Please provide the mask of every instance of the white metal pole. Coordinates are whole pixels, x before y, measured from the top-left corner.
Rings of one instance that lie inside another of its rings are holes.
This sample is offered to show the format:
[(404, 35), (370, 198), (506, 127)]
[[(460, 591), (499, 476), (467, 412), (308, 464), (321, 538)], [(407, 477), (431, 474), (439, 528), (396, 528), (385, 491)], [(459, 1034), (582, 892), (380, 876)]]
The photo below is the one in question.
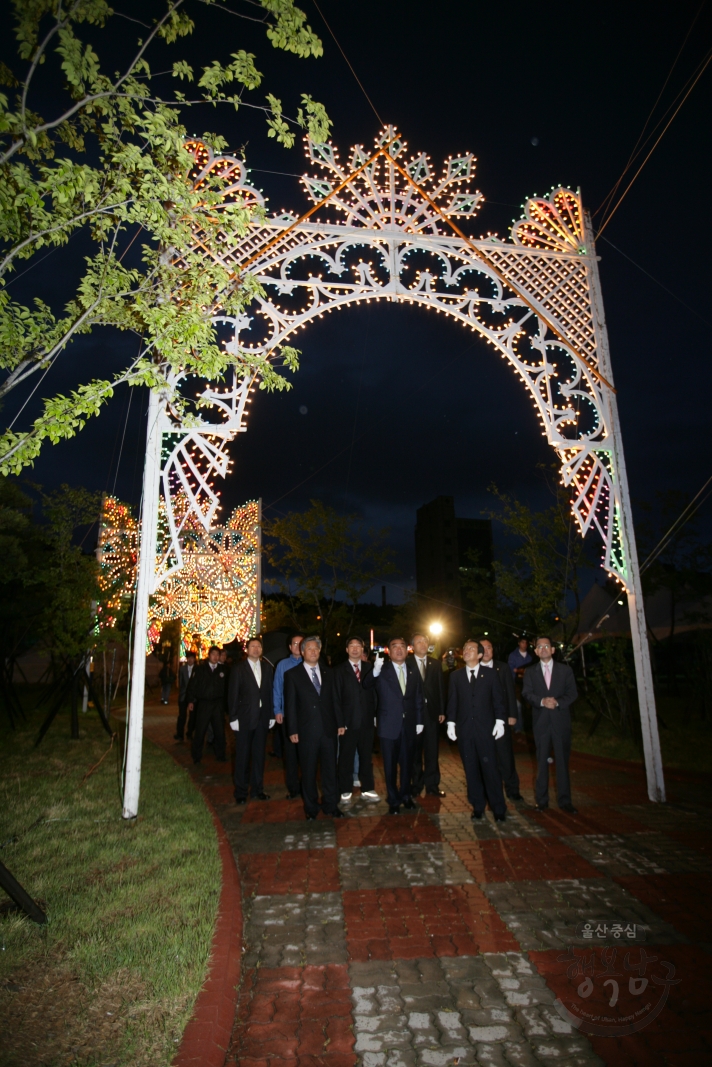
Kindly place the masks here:
[[(630, 498), (616, 394), (603, 384), (602, 388), (608, 411), (614, 468), (613, 475), (619, 489), (621, 534), (629, 572), (628, 603), (640, 714), (642, 736), (649, 800), (664, 803), (666, 798), (652, 672), (642, 589)], [(609, 382), (613, 383), (610, 354), (595, 246), (590, 218), (586, 216), (586, 245), (589, 252), (594, 320), (599, 351), (600, 369)]]
[(128, 733), (125, 770), (123, 818), (134, 819), (138, 813), (141, 774), (146, 658), (145, 646), (148, 621), (149, 598), (154, 589), (156, 562), (157, 525), (158, 521), (162, 434), (161, 427), (165, 398), (159, 393), (151, 390), (149, 399), (146, 452), (143, 481), (138, 567), (135, 602), (133, 646), (130, 667)]

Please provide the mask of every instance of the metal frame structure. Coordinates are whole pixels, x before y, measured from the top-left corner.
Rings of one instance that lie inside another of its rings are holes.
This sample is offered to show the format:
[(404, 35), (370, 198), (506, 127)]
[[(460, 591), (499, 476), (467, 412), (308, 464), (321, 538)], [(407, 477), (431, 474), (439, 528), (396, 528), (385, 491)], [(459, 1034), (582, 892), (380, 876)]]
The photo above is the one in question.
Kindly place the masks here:
[[(382, 130), (372, 152), (357, 144), (343, 165), (333, 144), (306, 143), (312, 170), (301, 179), (313, 206), (299, 218), (292, 213), (265, 214), (236, 246), (226, 241), (211, 249), (198, 230), (195, 241), (230, 268), (236, 279), (249, 270), (263, 288), (247, 314), (219, 324), (230, 329), (223, 343), (249, 363), (250, 354), (270, 357), (313, 319), (356, 303), (378, 300), (416, 304), (450, 316), (477, 333), (511, 364), (530, 394), (543, 434), (560, 459), (562, 483), (571, 490), (572, 510), (582, 537), (593, 529), (602, 539), (604, 568), (628, 593), (649, 797), (656, 802), (665, 798), (650, 660), (625, 465), (593, 234), (579, 192), (557, 187), (548, 197), (528, 199), (508, 241), (494, 235), (473, 239), (462, 229), (475, 217), (484, 197), (474, 186), (475, 157), (469, 153), (447, 159), (439, 171), (425, 153), (408, 154), (406, 143), (393, 126)], [(192, 442), (198, 451), (191, 488), (196, 510), (208, 524), (213, 513), (207, 478), (228, 471), (227, 441), (244, 427), (243, 414), (252, 380), (244, 377), (222, 396), (208, 390), (202, 395), (221, 409), (223, 423), (185, 431), (172, 423), (173, 456)], [(223, 175), (227, 192), (264, 207), (262, 195), (247, 183), (244, 165), (232, 156), (216, 155), (196, 140), (188, 145), (196, 159), (195, 182), (204, 181), (209, 173)], [(145, 559), (150, 561), (152, 510), (157, 504), (161, 463), (147, 455), (159, 447), (158, 436), (167, 432), (166, 398), (154, 392), (150, 409), (144, 499)], [(181, 561), (178, 529), (168, 558), (157, 578), (147, 566), (146, 581), (152, 586)], [(171, 492), (164, 462), (163, 483), (167, 501)], [(131, 716), (138, 716), (132, 696)]]

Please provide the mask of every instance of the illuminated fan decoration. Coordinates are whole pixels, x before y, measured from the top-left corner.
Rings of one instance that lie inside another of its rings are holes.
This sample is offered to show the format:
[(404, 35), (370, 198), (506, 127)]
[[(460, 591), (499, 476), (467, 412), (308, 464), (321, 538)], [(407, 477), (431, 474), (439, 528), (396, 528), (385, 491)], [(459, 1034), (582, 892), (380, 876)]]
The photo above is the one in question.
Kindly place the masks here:
[[(259, 632), (260, 546), (260, 507), (258, 501), (250, 501), (234, 510), (226, 524), (206, 530), (192, 514), (185, 496), (178, 494), (173, 497), (174, 515), (180, 528), (182, 568), (167, 578), (151, 600), (150, 617), (158, 623), (180, 617), (184, 636), (202, 639), (201, 643), (225, 644), (235, 639), (243, 640)], [(159, 526), (159, 548), (170, 536), (164, 507)]]
[(111, 628), (115, 625), (122, 607), (126, 605), (132, 596), (135, 585), (139, 527), (129, 505), (123, 503), (113, 496), (106, 496), (103, 501), (98, 540), (97, 555), (100, 564), (99, 583), (102, 595), (97, 610), (99, 628)]

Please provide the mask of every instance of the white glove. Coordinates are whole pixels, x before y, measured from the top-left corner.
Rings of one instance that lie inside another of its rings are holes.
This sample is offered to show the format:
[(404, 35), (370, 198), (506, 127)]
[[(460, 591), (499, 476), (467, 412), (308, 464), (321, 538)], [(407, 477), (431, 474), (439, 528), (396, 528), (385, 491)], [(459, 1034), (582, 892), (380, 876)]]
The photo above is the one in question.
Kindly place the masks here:
[(269, 725), (270, 726), (267, 728), (271, 730), (274, 726), (276, 722), (276, 718), (271, 718), (269, 721)]
[(424, 725), (421, 724), (416, 726), (416, 733), (417, 735), (421, 734), (424, 729)]
[(447, 729), (447, 735), (449, 739), (453, 742), (457, 740), (456, 731), (454, 722), (448, 722)]
[(237, 720), (230, 720), (229, 724), (231, 729), (235, 732), (239, 732), (239, 720), (235, 719)]
[(504, 721), (497, 718), (495, 725), (493, 729), (492, 734), (495, 740), (498, 740), (504, 736), (505, 728)]
[(383, 666), (384, 661), (383, 657), (379, 654), (377, 654), (374, 662), (373, 669), (373, 676), (378, 677), (380, 673)]

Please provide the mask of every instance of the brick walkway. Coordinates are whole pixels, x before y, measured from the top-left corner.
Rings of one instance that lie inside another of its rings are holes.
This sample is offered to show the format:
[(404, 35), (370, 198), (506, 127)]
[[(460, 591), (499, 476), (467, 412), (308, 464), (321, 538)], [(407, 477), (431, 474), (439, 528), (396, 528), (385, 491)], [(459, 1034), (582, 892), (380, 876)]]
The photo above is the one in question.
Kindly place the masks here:
[[(386, 805), (355, 802), (346, 819), (305, 822), (301, 801), (286, 801), (282, 766), (268, 755), (264, 786), (274, 799), (235, 807), (227, 768), (206, 757), (194, 778), (217, 810), (233, 849), (243, 885), (244, 941), (238, 1014), (227, 1063), (231, 1067), (442, 1067), (471, 1064), (499, 1065), (696, 1065), (712, 1062), (712, 1016), (709, 1010), (712, 939), (706, 928), (706, 905), (712, 890), (712, 803), (701, 779), (668, 775), (669, 805), (648, 804), (642, 770), (585, 757), (572, 758), (573, 793), (579, 816), (511, 807), (506, 824), (471, 823), (458, 752), (444, 740), (440, 748), (445, 800), (421, 796), (417, 813), (389, 816)], [(632, 924), (645, 929), (644, 945), (609, 938), (593, 943), (576, 935), (577, 924), (602, 921)], [(609, 1019), (640, 1018), (647, 1024), (627, 1035), (589, 1036), (566, 1020), (582, 1013), (609, 1034)], [(147, 732), (169, 748), (175, 711), (147, 709)], [(533, 762), (522, 740), (516, 757), (525, 799), (533, 806)], [(193, 771), (187, 747), (175, 745), (176, 757)], [(380, 761), (376, 759), (376, 790), (385, 795)], [(648, 1021), (662, 996), (663, 1009)]]

